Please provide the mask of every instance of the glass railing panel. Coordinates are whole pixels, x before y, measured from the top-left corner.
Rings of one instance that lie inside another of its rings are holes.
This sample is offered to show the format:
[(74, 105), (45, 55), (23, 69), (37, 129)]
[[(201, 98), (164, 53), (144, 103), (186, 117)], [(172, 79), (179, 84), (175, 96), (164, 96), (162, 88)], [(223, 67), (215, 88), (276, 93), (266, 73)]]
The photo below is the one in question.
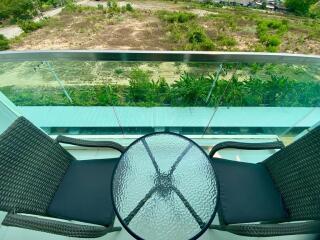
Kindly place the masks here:
[(192, 59), (193, 55), (183, 55), (176, 61), (172, 61), (172, 57), (162, 55), (160, 62), (150, 52), (145, 61), (140, 57), (135, 60), (112, 61), (92, 60), (90, 55), (82, 55), (80, 59), (52, 59), (44, 61), (14, 61), (0, 62), (0, 89), (18, 108), (26, 116), (50, 134), (99, 135), (140, 135), (158, 131), (169, 131), (201, 137), (209, 137), (213, 135), (240, 136), (277, 135), (288, 143), (306, 129), (317, 123), (320, 119), (319, 105), (320, 101), (320, 83), (319, 62), (310, 63), (298, 62), (268, 61), (255, 56), (256, 60), (216, 61), (194, 60), (190, 62), (183, 62)]
[(230, 64), (224, 65), (227, 73), (220, 77), (218, 83), (222, 89), (216, 88), (213, 94), (220, 97), (219, 102), (213, 112), (206, 129), (205, 134), (216, 134), (217, 128), (217, 124), (224, 121), (224, 125), (228, 122), (237, 122), (237, 125), (227, 130), (227, 134), (275, 134), (289, 141), (310, 125), (314, 124), (318, 121), (320, 116), (318, 110), (320, 103), (319, 65), (281, 64), (245, 64)]

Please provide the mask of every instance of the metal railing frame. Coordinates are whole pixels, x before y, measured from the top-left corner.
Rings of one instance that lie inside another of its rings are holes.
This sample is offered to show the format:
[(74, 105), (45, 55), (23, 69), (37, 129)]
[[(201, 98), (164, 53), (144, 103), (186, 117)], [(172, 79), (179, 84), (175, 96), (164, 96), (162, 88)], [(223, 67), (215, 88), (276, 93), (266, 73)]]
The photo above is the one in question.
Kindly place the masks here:
[(289, 54), (285, 53), (268, 53), (246, 52), (205, 52), (201, 51), (197, 52), (185, 51), (140, 51), (118, 50), (99, 51), (83, 50), (54, 50), (52, 51), (6, 51), (0, 52), (0, 62), (38, 61), (118, 61), (122, 61), (137, 62), (141, 61), (146, 62), (196, 62), (219, 63), (273, 63), (308, 64), (320, 64), (320, 55)]

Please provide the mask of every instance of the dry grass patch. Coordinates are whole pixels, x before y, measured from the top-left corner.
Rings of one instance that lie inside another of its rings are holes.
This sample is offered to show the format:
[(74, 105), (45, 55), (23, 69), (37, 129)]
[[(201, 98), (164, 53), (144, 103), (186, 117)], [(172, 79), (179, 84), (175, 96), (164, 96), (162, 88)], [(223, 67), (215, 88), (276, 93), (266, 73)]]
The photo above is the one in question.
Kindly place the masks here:
[(162, 39), (165, 34), (159, 20), (146, 11), (139, 11), (122, 13), (111, 16), (101, 10), (94, 8), (85, 7), (79, 12), (74, 12), (64, 11), (58, 16), (51, 19), (46, 27), (40, 29), (13, 43), (12, 48), (17, 50), (32, 49), (151, 49), (156, 49), (161, 50), (171, 48), (170, 44), (164, 42)]

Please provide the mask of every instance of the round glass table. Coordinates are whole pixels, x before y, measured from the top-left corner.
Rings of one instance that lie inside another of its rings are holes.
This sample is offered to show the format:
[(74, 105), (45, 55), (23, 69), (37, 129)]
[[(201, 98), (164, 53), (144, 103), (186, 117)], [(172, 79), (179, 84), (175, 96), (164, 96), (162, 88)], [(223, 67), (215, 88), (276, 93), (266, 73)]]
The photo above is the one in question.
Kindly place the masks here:
[(172, 133), (153, 133), (138, 139), (131, 144), (122, 155), (114, 171), (112, 181), (112, 196), (114, 208), (118, 219), (127, 231), (137, 239), (155, 240), (160, 239), (173, 239), (177, 240), (196, 239), (207, 230), (215, 215), (217, 208), (218, 190), (216, 178), (212, 163), (205, 152), (193, 141), (183, 136)]

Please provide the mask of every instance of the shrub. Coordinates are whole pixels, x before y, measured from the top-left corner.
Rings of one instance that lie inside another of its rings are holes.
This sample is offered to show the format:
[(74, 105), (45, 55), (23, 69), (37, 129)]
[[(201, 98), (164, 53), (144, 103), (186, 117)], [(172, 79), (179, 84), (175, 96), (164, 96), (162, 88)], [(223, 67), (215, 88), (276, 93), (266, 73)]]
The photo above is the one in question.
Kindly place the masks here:
[(108, 12), (110, 14), (117, 14), (121, 12), (121, 9), (118, 4), (115, 0), (110, 0), (107, 2)]
[(218, 41), (220, 45), (224, 46), (228, 46), (230, 47), (235, 46), (237, 45), (237, 41), (231, 36), (224, 35), (220, 35), (219, 37), (218, 35), (217, 41)]
[(309, 11), (311, 5), (316, 3), (319, 0), (285, 0), (285, 4), (289, 11), (291, 11), (299, 15), (308, 15)]
[(35, 2), (31, 0), (1, 0), (0, 3), (0, 20), (10, 19), (10, 21), (14, 23), (18, 21), (18, 20), (22, 20), (31, 19), (37, 14)]
[(134, 10), (131, 4), (129, 3), (128, 3), (125, 5), (126, 11), (132, 12)]
[(309, 12), (312, 17), (316, 18), (320, 18), (320, 0), (319, 2), (314, 4), (311, 6), (310, 7)]
[(203, 75), (199, 77), (188, 73), (185, 73), (181, 75), (179, 80), (175, 82), (172, 86), (171, 95), (172, 105), (189, 106), (195, 106), (204, 105), (208, 94), (208, 89), (210, 89), (212, 82), (212, 78), (206, 77)]
[(73, 0), (67, 0), (66, 5), (65, 3), (64, 11), (71, 12), (77, 12), (79, 10), (79, 6), (77, 6)]
[(8, 50), (10, 48), (9, 41), (8, 39), (1, 34), (0, 35), (0, 51)]
[(41, 28), (46, 24), (46, 20), (41, 20), (37, 22), (29, 20), (25, 21), (19, 21), (18, 24), (22, 30), (26, 33), (28, 33), (34, 31), (35, 31)]
[(127, 93), (127, 98), (130, 104), (147, 106), (160, 105), (169, 102), (168, 98), (169, 90), (169, 86), (163, 78), (158, 81), (152, 81), (148, 72), (142, 70), (138, 68), (135, 68), (131, 71), (130, 76), (129, 85)]
[(215, 46), (211, 39), (210, 39), (201, 27), (196, 27), (195, 29), (191, 29), (188, 33), (187, 35), (188, 41), (189, 42), (186, 46), (186, 50), (214, 50), (215, 48)]
[(192, 13), (186, 12), (173, 12), (163, 11), (159, 11), (158, 14), (160, 18), (161, 19), (169, 23), (184, 23), (189, 21), (195, 19), (196, 15)]
[(196, 30), (189, 32), (188, 37), (189, 42), (192, 43), (201, 43), (206, 41), (207, 37), (207, 36), (202, 29), (196, 29)]
[(121, 68), (117, 68), (114, 70), (115, 74), (119, 75), (124, 73), (124, 70)]
[(128, 94), (128, 100), (131, 102), (148, 102), (152, 101), (152, 90), (153, 86), (152, 82), (148, 73), (140, 69), (136, 68), (131, 71), (130, 76)]
[[(315, 81), (303, 79), (296, 80), (299, 73), (297, 73), (287, 66), (272, 65), (256, 64), (245, 69), (251, 71), (251, 75), (250, 79), (239, 79), (234, 73), (231, 79), (225, 80), (221, 78), (216, 82), (208, 102), (207, 99), (209, 91), (215, 78), (215, 75), (201, 75), (197, 74), (183, 73), (178, 80), (169, 86), (163, 78), (157, 81), (152, 81), (149, 73), (138, 68), (134, 68), (130, 73), (130, 80), (129, 85), (122, 85), (118, 86), (110, 85), (91, 85), (67, 86), (67, 91), (71, 97), (74, 103), (70, 103), (60, 88), (41, 86), (29, 88), (24, 87), (22, 88), (12, 86), (0, 87), (0, 91), (2, 92), (17, 105), (23, 106), (34, 105), (42, 105), (46, 106), (55, 105), (70, 105), (89, 106), (120, 105), (153, 106), (168, 104), (175, 106), (270, 106), (318, 107), (320, 103), (320, 85), (319, 81)], [(284, 69), (288, 70), (291, 77), (283, 76), (278, 73)], [(234, 70), (234, 65), (224, 65), (224, 69)]]
[(257, 31), (257, 33), (261, 43), (264, 44), (268, 51), (275, 52), (277, 51), (277, 47), (281, 44), (281, 39), (284, 34), (288, 31), (288, 21), (286, 20), (278, 21), (280, 20), (263, 20), (258, 22)]

